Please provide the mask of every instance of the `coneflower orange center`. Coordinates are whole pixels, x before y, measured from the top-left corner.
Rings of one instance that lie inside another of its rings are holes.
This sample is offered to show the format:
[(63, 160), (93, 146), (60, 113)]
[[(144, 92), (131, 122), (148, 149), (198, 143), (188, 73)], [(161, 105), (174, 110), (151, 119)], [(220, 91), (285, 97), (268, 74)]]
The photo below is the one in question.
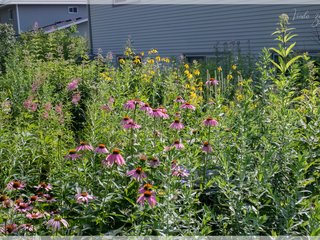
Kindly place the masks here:
[(206, 141), (205, 143), (204, 141), (204, 146), (208, 146), (209, 144), (210, 143)]
[(8, 233), (12, 233), (15, 228), (13, 224), (10, 224), (6, 226), (6, 229)]
[(71, 149), (70, 151), (69, 149), (69, 154), (75, 154), (76, 152), (76, 150), (75, 149)]
[(88, 195), (88, 193), (86, 192), (82, 192), (81, 195), (83, 197), (87, 197)]
[(144, 197), (151, 197), (152, 193), (152, 192), (148, 190), (144, 192)]
[(30, 199), (32, 201), (36, 201), (37, 200), (37, 196), (31, 196)]
[(146, 190), (150, 191), (152, 188), (152, 184), (145, 184), (143, 188), (145, 189), (143, 190)]
[(209, 117), (205, 120), (209, 121), (213, 120), (212, 117)]
[(180, 120), (179, 119), (175, 119), (174, 122), (176, 123), (180, 123)]
[(17, 188), (21, 186), (21, 183), (18, 181), (14, 181), (12, 186), (15, 188)]
[(3, 195), (1, 196), (0, 197), (0, 202), (3, 202), (8, 199), (8, 197), (4, 195)]
[(105, 148), (105, 145), (103, 144), (99, 144), (98, 147), (101, 148)]
[(136, 173), (139, 174), (143, 171), (141, 167), (137, 167), (139, 168), (136, 168)]
[(127, 120), (131, 119), (127, 116), (126, 116), (122, 118), (124, 119), (123, 120), (127, 121)]
[(86, 142), (82, 141), (81, 140), (80, 145), (84, 146), (85, 144), (86, 146)]
[(179, 140), (175, 140), (174, 143), (175, 144), (179, 144), (181, 142)]
[(113, 154), (119, 154), (120, 152), (120, 150), (118, 149), (114, 149), (113, 152)]

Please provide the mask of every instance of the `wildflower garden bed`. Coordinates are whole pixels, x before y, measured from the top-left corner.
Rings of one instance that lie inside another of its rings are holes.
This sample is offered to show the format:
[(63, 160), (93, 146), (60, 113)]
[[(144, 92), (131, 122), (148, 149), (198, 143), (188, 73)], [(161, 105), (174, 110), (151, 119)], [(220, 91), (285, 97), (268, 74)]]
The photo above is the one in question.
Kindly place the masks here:
[[(205, 70), (198, 64), (162, 57), (155, 49), (137, 55), (132, 48), (127, 48), (119, 66), (115, 68), (110, 54), (105, 58), (101, 53), (95, 60), (87, 60), (85, 45), (81, 38), (71, 37), (67, 31), (46, 35), (40, 32), (25, 34), (17, 41), (8, 38), (5, 61), (0, 78), (0, 162), (0, 230), (2, 235), (200, 235), (316, 235), (320, 234), (319, 173), (320, 147), (319, 70), (307, 55), (295, 55), (283, 37), (291, 35), (283, 18), (277, 33), (281, 44), (275, 49), (262, 51), (251, 79), (243, 79), (241, 72), (242, 66), (235, 61), (228, 70), (217, 66)], [(279, 52), (280, 60), (277, 64), (271, 60), (271, 51)]]

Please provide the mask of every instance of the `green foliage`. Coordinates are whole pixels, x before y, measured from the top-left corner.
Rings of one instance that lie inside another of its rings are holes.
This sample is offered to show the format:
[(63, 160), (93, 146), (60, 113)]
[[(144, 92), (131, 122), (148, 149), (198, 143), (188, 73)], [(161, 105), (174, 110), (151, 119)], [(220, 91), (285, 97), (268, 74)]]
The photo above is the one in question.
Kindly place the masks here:
[[(244, 78), (238, 65), (228, 70), (221, 69), (202, 71), (199, 63), (188, 64), (161, 57), (155, 49), (143, 54), (137, 54), (128, 45), (117, 69), (101, 53), (93, 61), (88, 61), (83, 48), (73, 48), (73, 43), (85, 41), (62, 32), (47, 35), (41, 32), (35, 32), (22, 37), (16, 44), (6, 64), (6, 72), (0, 78), (0, 179), (0, 227), (13, 223), (17, 224), (32, 223), (35, 227), (35, 232), (25, 232), (21, 230), (10, 235), (102, 235), (113, 236), (154, 235), (165, 236), (278, 235), (318, 235), (320, 231), (319, 185), (320, 181), (320, 138), (319, 85), (318, 78), (319, 70), (314, 62), (306, 55), (297, 62), (292, 54), (295, 45), (284, 45), (293, 35), (288, 33), (286, 18), (282, 17), (278, 32), (280, 44), (277, 50), (282, 59), (278, 67), (272, 62), (270, 50), (264, 49), (256, 65), (258, 73), (255, 78)], [(110, 153), (117, 147), (126, 161), (125, 165), (106, 166), (107, 155), (88, 150), (79, 150), (74, 160), (68, 158), (69, 150), (82, 146), (79, 141), (85, 141), (95, 149), (100, 144), (104, 144)], [(49, 213), (40, 219), (28, 220), (24, 213), (15, 210), (16, 200), (20, 198), (27, 202), (32, 195), (38, 195), (41, 201), (32, 203), (35, 212)], [(146, 202), (143, 207), (137, 201), (142, 194), (138, 192), (144, 183), (151, 183), (157, 203), (153, 208)], [(152, 117), (146, 111), (140, 110), (141, 100), (155, 109), (164, 107), (170, 119)], [(55, 232), (47, 226), (49, 220), (61, 217), (69, 223), (68, 227)], [(141, 167), (146, 176), (141, 182), (129, 177), (128, 171)], [(24, 190), (10, 190), (7, 186), (12, 180), (20, 180), (26, 183)], [(142, 127), (138, 129), (126, 129), (122, 123), (126, 115)], [(195, 110), (185, 109), (176, 101), (179, 96), (195, 106)], [(52, 190), (41, 189), (42, 194), (35, 188), (42, 180), (53, 185)], [(184, 124), (184, 128), (178, 131), (169, 127), (177, 117)], [(216, 126), (206, 127), (203, 122), (209, 115), (219, 121)], [(85, 197), (87, 192), (95, 197), (87, 203), (77, 201), (78, 193)], [(213, 147), (213, 152), (206, 153), (202, 149), (206, 140)], [(180, 151), (173, 147), (176, 140), (185, 145)], [(130, 109), (123, 107), (129, 99), (135, 102)], [(218, 85), (205, 84), (213, 80), (212, 76), (218, 81)], [(161, 162), (158, 166), (151, 166), (155, 158)], [(173, 175), (177, 170), (186, 177)], [(80, 62), (75, 61), (76, 56), (82, 56)], [(59, 52), (56, 46), (64, 46)], [(12, 202), (3, 200), (8, 196)], [(56, 201), (49, 201), (52, 195)]]
[(3, 72), (5, 72), (5, 64), (7, 56), (10, 54), (15, 43), (15, 33), (13, 28), (12, 25), (6, 24), (0, 24), (0, 74)]

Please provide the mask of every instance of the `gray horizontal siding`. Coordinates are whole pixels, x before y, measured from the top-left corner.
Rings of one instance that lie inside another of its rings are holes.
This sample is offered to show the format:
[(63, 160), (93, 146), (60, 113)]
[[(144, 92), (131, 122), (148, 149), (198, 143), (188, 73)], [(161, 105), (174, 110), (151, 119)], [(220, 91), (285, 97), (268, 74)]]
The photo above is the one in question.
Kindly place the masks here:
[[(18, 33), (17, 18), (16, 10), (16, 6), (15, 5), (12, 5), (8, 6), (2, 6), (0, 9), (0, 23), (7, 23), (12, 25), (16, 33)], [(13, 12), (13, 18), (11, 21), (9, 18), (9, 12), (10, 8)]]
[(183, 53), (212, 52), (215, 45), (219, 42), (219, 46), (222, 48), (224, 42), (239, 41), (244, 51), (249, 51), (248, 43), (250, 40), (250, 49), (253, 53), (258, 54), (262, 47), (270, 47), (276, 45), (274, 38), (271, 34), (277, 26), (278, 16), (282, 13), (287, 13), (292, 20), (294, 9), (301, 13), (309, 10), (310, 19), (291, 21), (291, 27), (297, 28), (295, 31), (299, 36), (294, 39), (297, 43), (297, 48), (303, 50), (319, 50), (320, 44), (316, 39), (315, 34), (315, 29), (310, 26), (313, 21), (316, 14), (320, 14), (320, 5), (127, 5), (114, 7), (111, 5), (91, 5), (91, 19), (93, 50), (96, 52), (98, 48), (102, 48), (105, 52), (110, 51), (120, 54), (123, 50), (129, 35), (134, 42), (134, 47), (139, 51), (146, 51), (151, 48), (157, 48), (162, 55), (178, 55)]

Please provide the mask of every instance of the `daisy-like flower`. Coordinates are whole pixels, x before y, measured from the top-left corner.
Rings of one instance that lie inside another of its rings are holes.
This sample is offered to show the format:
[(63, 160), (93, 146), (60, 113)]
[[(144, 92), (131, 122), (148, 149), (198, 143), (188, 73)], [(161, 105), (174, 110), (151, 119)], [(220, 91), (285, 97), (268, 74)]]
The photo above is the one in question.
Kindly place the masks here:
[(78, 204), (79, 203), (84, 203), (88, 204), (89, 200), (92, 200), (96, 198), (92, 195), (91, 195), (87, 192), (78, 192), (75, 196), (75, 198)]
[(89, 151), (93, 151), (93, 147), (85, 142), (83, 141), (81, 141), (80, 144), (76, 149), (76, 151), (85, 151), (85, 150)]
[(101, 106), (100, 109), (107, 112), (111, 111), (111, 108), (106, 104), (105, 104)]
[(176, 148), (178, 150), (180, 150), (184, 148), (184, 145), (179, 141), (181, 140), (175, 140), (173, 145), (172, 146)]
[(124, 165), (125, 163), (125, 161), (123, 157), (121, 156), (120, 151), (119, 149), (114, 149), (112, 153), (113, 154), (108, 155), (107, 158), (101, 163), (104, 165), (112, 166), (115, 163), (120, 166)]
[(3, 234), (8, 234), (15, 233), (18, 229), (16, 224), (8, 224), (0, 228), (0, 232)]
[(213, 117), (209, 117), (203, 121), (203, 124), (206, 126), (217, 126), (218, 125), (218, 121), (212, 118)]
[(32, 210), (33, 207), (28, 204), (29, 203), (20, 202), (19, 203), (15, 205), (15, 210), (19, 212), (25, 213), (31, 210)]
[(54, 202), (56, 201), (55, 197), (53, 195), (49, 194), (43, 194), (44, 199), (45, 197), (45, 202), (49, 203)]
[(183, 104), (179, 107), (182, 109), (188, 109), (195, 110), (196, 108), (192, 105), (189, 103), (187, 102)]
[(148, 159), (147, 155), (143, 154), (140, 154), (139, 156), (139, 160), (144, 163), (144, 161), (145, 163)]
[(109, 152), (108, 151), (105, 146), (105, 144), (99, 144), (97, 148), (95, 150), (96, 154), (97, 153), (105, 154)]
[(141, 105), (140, 106), (144, 103), (139, 99), (133, 99), (135, 100), (130, 100), (126, 102), (123, 106), (125, 109), (131, 110), (135, 109), (137, 105)]
[(177, 164), (177, 160), (172, 160), (171, 163), (171, 168), (172, 170), (176, 168), (178, 165)]
[(145, 184), (140, 188), (138, 192), (141, 194), (142, 194), (147, 191), (152, 191), (152, 189), (153, 185), (148, 183), (146, 184)]
[(23, 224), (19, 226), (19, 229), (21, 229), (25, 231), (31, 232), (35, 232), (35, 229), (33, 225), (29, 223), (25, 223), (27, 224)]
[(31, 196), (30, 195), (29, 202), (31, 204), (38, 201), (39, 199), (39, 197), (35, 195)]
[(70, 91), (72, 91), (78, 88), (79, 80), (80, 79), (75, 79), (73, 80), (68, 84), (67, 89)]
[(213, 150), (209, 142), (205, 141), (203, 144), (202, 149), (203, 152), (207, 153), (211, 153)]
[(165, 119), (169, 119), (169, 114), (168, 116), (167, 111), (164, 107), (160, 107), (157, 109), (161, 111), (163, 115), (162, 118)]
[(10, 190), (23, 190), (25, 187), (26, 186), (25, 183), (18, 180), (12, 180), (14, 181), (10, 181), (7, 185), (7, 189)]
[(170, 128), (178, 130), (182, 130), (184, 127), (183, 123), (177, 118), (178, 119), (173, 120), (175, 121), (170, 125)]
[(137, 203), (138, 203), (142, 206), (144, 206), (145, 201), (147, 201), (150, 206), (150, 207), (154, 207), (157, 203), (155, 196), (155, 193), (152, 191), (146, 190), (148, 191), (146, 191), (140, 195), (141, 196), (137, 199)]
[(81, 154), (77, 154), (77, 153), (76, 149), (72, 149), (70, 150), (69, 151), (69, 155), (68, 153), (65, 157), (64, 155), (64, 158), (74, 160), (79, 158), (80, 156), (81, 158)]
[(205, 84), (208, 86), (214, 86), (218, 85), (218, 80), (214, 79), (215, 78), (211, 78), (207, 81), (206, 82)]
[(36, 191), (43, 190), (48, 191), (52, 190), (52, 185), (50, 184), (44, 183), (46, 182), (42, 182), (37, 186), (35, 186), (36, 190)]
[(5, 208), (10, 208), (12, 206), (12, 202), (10, 198), (9, 197), (5, 195), (1, 195), (0, 198), (0, 204)]
[(27, 212), (26, 217), (31, 220), (32, 219), (39, 219), (45, 217), (43, 216), (45, 215), (40, 212), (31, 212), (33, 213), (28, 213)]
[(131, 176), (129, 177), (136, 179), (138, 181), (142, 181), (143, 179), (147, 177), (142, 168), (140, 167), (138, 167), (135, 169), (127, 172), (127, 176)]
[(130, 120), (128, 123), (123, 125), (124, 128), (127, 129), (137, 129), (141, 128), (141, 125), (136, 124), (133, 120)]
[(47, 227), (52, 229), (54, 232), (58, 231), (63, 227), (67, 228), (69, 224), (68, 223), (66, 220), (58, 216), (54, 217), (56, 218), (50, 219), (47, 223)]
[(181, 177), (188, 177), (190, 175), (189, 171), (184, 168), (185, 167), (180, 166), (176, 166), (172, 171), (172, 175), (174, 176)]
[(121, 125), (123, 125), (127, 124), (131, 121), (133, 120), (128, 116), (124, 116), (121, 121)]
[(177, 96), (175, 100), (173, 101), (176, 102), (181, 103), (185, 103), (185, 101), (181, 96)]
[(145, 111), (148, 113), (152, 111), (152, 109), (148, 103), (144, 103), (140, 108), (140, 110)]
[(154, 157), (152, 157), (149, 162), (149, 165), (152, 167), (156, 167), (160, 165), (160, 162), (158, 158)]

